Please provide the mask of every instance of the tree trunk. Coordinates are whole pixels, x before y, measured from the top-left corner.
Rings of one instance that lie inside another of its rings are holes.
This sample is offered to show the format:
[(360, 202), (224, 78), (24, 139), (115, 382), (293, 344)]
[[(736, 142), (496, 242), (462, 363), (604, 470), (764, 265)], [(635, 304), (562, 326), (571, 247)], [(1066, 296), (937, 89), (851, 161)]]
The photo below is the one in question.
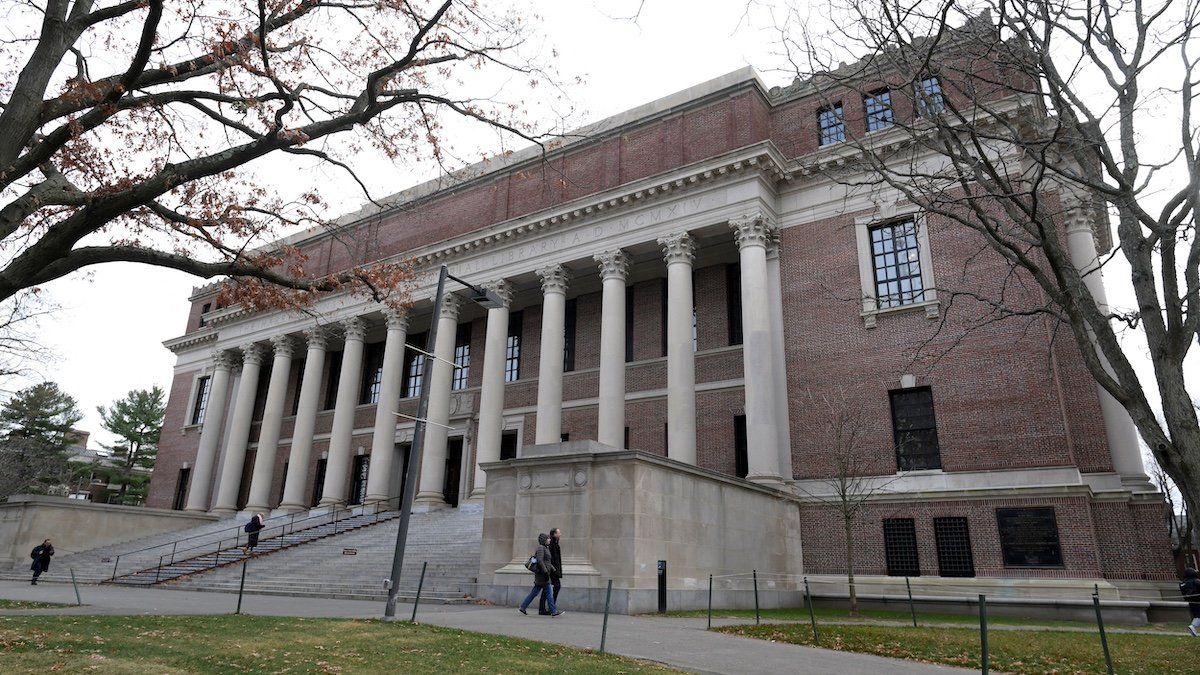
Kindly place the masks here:
[(850, 616), (858, 616), (858, 606), (855, 582), (854, 569), (854, 544), (852, 536), (853, 532), (853, 524), (851, 518), (844, 518), (844, 525), (846, 544), (846, 561), (848, 582), (850, 603)]

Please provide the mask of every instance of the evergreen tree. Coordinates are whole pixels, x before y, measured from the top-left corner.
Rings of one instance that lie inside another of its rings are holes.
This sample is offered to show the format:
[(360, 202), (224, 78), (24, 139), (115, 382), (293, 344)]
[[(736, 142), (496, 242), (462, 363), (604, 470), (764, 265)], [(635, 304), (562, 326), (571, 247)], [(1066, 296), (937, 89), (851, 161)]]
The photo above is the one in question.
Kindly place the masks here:
[(44, 493), (66, 484), (70, 479), (71, 473), (66, 450), (71, 440), (74, 427), (83, 417), (74, 398), (62, 391), (56, 383), (46, 382), (18, 392), (0, 407), (0, 498), (23, 492)]
[(102, 406), (97, 408), (101, 416), (103, 428), (119, 437), (120, 441), (114, 445), (101, 444), (112, 454), (112, 461), (106, 465), (97, 464), (94, 470), (111, 484), (119, 484), (119, 501), (123, 503), (141, 503), (156, 457), (162, 425), (166, 409), (163, 390), (158, 385), (149, 390), (133, 390), (107, 408)]

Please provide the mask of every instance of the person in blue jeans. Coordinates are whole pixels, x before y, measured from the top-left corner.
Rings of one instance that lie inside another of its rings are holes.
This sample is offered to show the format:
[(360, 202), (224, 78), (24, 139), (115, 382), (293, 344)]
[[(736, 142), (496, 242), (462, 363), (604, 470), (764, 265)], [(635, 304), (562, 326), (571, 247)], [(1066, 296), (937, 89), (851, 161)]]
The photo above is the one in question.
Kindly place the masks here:
[(521, 613), (527, 615), (527, 609), (533, 600), (540, 593), (552, 616), (559, 616), (564, 613), (558, 610), (554, 601), (553, 594), (549, 592), (551, 576), (557, 571), (551, 562), (551, 557), (547, 545), (549, 537), (547, 534), (538, 534), (538, 546), (534, 554), (536, 561), (533, 571), (535, 575), (534, 586), (519, 607)]

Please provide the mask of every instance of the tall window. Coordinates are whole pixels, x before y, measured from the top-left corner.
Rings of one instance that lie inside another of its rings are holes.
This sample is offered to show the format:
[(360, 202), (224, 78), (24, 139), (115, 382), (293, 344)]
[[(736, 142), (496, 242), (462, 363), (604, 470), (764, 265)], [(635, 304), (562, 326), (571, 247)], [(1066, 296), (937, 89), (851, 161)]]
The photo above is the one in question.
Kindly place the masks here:
[(890, 391), (894, 439), (898, 470), (903, 471), (941, 468), (940, 453), (931, 391), (929, 387)]
[(211, 311), (211, 303), (204, 303), (201, 310), (198, 326), (202, 327), (206, 325), (206, 319), (205, 315)]
[[(425, 355), (406, 347), (404, 359), (402, 377), (402, 389), (404, 397), (415, 397), (420, 396), (424, 372)], [(414, 345), (423, 345), (426, 341), (426, 332), (408, 337), (408, 343)]]
[(206, 376), (199, 378), (192, 413), (191, 424), (196, 425), (202, 424), (204, 420), (206, 411), (211, 383), (211, 376)]
[(996, 516), (1004, 565), (1008, 567), (1063, 567), (1063, 562), (1054, 507), (1027, 507), (1023, 508), (996, 508)]
[(748, 474), (748, 442), (746, 420), (746, 415), (738, 415), (734, 417), (734, 439), (735, 461), (735, 475), (739, 478), (745, 478)]
[(729, 338), (729, 346), (742, 344), (743, 340), (742, 313), (740, 286), (740, 263), (731, 263), (726, 266), (726, 281), (727, 319)]
[(870, 228), (870, 234), (877, 306), (880, 310), (925, 301), (925, 292), (920, 261), (916, 222), (912, 218)]
[(328, 375), (326, 385), (326, 393), (323, 410), (333, 409), (336, 405), (336, 401), (344, 352), (338, 352), (330, 353)]
[(378, 403), (383, 376), (383, 365), (384, 343), (373, 343), (365, 346), (363, 373), (359, 404), (371, 404)]
[(470, 360), (471, 323), (458, 324), (456, 331), (456, 338), (453, 361), (455, 366), (452, 379), (452, 390), (459, 390), (467, 387), (469, 378)]
[(625, 304), (625, 360), (627, 363), (634, 360), (634, 349), (633, 345), (634, 327), (634, 319), (635, 315), (634, 304), (635, 295), (634, 290), (634, 286), (630, 285), (626, 287)]
[(829, 107), (819, 110), (817, 114), (819, 126), (819, 145), (823, 146), (843, 141), (845, 140), (845, 128), (842, 104), (839, 102)]
[(505, 382), (517, 381), (520, 377), (521, 349), (521, 344), (523, 328), (523, 311), (515, 311), (510, 314), (506, 344), (505, 365)]
[(500, 460), (516, 459), (518, 444), (518, 432), (514, 430), (512, 431), (505, 431), (502, 433), (500, 453)]
[(914, 520), (910, 518), (883, 519), (884, 548), (887, 572), (888, 576), (920, 576), (920, 567), (917, 546)]
[(868, 132), (886, 129), (892, 126), (894, 121), (890, 91), (886, 89), (880, 89), (864, 96), (864, 104), (866, 116), (866, 128)]
[(295, 384), (293, 394), (291, 413), (294, 416), (298, 414), (299, 405), (302, 391), (302, 383), (304, 370), (306, 363), (304, 360), (293, 366)]
[(939, 577), (974, 577), (974, 572), (967, 517), (941, 517), (933, 519), (939, 568)]
[(947, 107), (938, 76), (927, 76), (915, 85), (916, 108), (919, 116), (937, 115)]
[(565, 304), (564, 321), (564, 348), (563, 353), (564, 357), (563, 368), (563, 372), (569, 372), (575, 370), (576, 335), (577, 321), (577, 303), (575, 298), (566, 300)]

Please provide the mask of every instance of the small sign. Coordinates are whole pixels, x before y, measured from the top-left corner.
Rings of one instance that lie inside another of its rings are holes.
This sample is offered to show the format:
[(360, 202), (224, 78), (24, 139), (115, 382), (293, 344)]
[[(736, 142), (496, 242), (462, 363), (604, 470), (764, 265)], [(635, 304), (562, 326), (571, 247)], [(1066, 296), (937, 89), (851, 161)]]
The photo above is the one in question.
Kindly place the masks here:
[(357, 555), (357, 548), (343, 548), (342, 555), (350, 556)]
[(112, 562), (112, 558), (108, 557), (102, 557), (100, 561), (102, 563), (108, 563)]

